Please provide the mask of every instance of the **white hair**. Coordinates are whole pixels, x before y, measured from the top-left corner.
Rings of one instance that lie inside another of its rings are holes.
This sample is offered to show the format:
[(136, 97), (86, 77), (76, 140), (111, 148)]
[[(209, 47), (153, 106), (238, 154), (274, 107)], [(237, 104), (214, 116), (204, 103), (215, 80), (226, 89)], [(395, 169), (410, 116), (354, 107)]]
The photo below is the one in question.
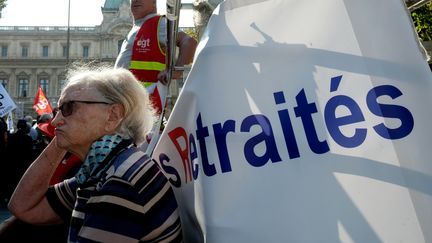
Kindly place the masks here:
[(151, 129), (155, 121), (155, 111), (150, 102), (148, 92), (144, 87), (134, 76), (130, 71), (123, 68), (115, 68), (99, 67), (99, 68), (79, 67), (78, 69), (70, 70), (69, 75), (68, 82), (63, 89), (62, 93), (73, 85), (83, 85), (87, 87), (96, 89), (103, 97), (103, 98), (111, 103), (121, 104), (124, 109), (124, 118), (116, 131), (123, 136), (130, 139), (138, 145), (145, 141), (145, 136)]

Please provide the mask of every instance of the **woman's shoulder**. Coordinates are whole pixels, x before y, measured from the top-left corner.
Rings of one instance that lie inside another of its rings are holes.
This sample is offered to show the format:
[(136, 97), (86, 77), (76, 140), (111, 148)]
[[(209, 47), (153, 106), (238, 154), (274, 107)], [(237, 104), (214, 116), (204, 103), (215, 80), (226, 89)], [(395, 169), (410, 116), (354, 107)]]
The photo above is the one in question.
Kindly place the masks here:
[(138, 173), (144, 169), (145, 170), (148, 166), (146, 168), (146, 164), (155, 164), (148, 155), (137, 147), (130, 147), (119, 154), (111, 166), (107, 171), (107, 179), (110, 177), (114, 177), (119, 178), (123, 180), (131, 182), (133, 177)]

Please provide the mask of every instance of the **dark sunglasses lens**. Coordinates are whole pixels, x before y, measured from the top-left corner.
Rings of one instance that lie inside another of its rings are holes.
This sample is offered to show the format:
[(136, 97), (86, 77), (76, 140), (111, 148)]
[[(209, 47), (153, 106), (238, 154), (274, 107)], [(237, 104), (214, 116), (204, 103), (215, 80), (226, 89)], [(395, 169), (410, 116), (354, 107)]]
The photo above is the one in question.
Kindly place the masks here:
[(60, 108), (61, 111), (63, 116), (66, 117), (71, 115), (73, 111), (73, 102), (66, 102), (62, 104)]

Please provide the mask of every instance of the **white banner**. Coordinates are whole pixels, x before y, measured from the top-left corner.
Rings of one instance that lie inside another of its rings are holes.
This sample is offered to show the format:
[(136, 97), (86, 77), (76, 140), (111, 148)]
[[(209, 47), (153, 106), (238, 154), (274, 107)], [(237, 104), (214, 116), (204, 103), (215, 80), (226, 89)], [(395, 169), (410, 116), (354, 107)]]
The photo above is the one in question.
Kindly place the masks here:
[(6, 123), (7, 121), (7, 130), (10, 132), (8, 133), (13, 133), (15, 132), (13, 118), (13, 113), (11, 112), (9, 112), (7, 118)]
[(202, 39), (191, 71), (153, 155), (173, 185), (179, 202), (186, 242), (261, 242), (432, 242), (432, 159), (431, 139), (432, 75), (419, 50), (418, 41), (403, 1), (399, 0), (269, 0), (231, 1), (227, 0), (216, 9), (209, 23), (206, 34)]
[(2, 117), (6, 115), (8, 113), (16, 108), (16, 106), (15, 104), (3, 86), (3, 85), (0, 84), (0, 117)]

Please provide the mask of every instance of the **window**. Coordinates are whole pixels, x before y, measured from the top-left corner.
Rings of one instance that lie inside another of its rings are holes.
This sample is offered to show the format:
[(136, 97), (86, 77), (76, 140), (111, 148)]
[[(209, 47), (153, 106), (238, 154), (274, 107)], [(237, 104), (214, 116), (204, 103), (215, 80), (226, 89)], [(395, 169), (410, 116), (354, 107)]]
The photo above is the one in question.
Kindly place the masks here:
[(0, 82), (7, 91), (7, 88), (8, 80), (3, 78), (0, 78)]
[(2, 45), (1, 48), (1, 57), (7, 57), (8, 55), (8, 46), (4, 45)]
[(44, 57), (48, 57), (49, 55), (49, 46), (47, 45), (43, 45), (42, 48), (42, 56)]
[(89, 56), (89, 46), (83, 46), (83, 56), (84, 58), (88, 58)]
[(27, 97), (29, 87), (29, 83), (28, 79), (20, 78), (19, 81), (19, 88), (18, 86), (19, 97)]
[(28, 48), (29, 50), (28, 46), (22, 46), (21, 56), (24, 57), (28, 57)]
[(60, 90), (62, 90), (66, 84), (66, 81), (64, 77), (60, 77), (62, 78), (59, 78), (59, 84)]
[(9, 75), (4, 72), (0, 72), (0, 84), (4, 86), (3, 87), (7, 90), (8, 80)]
[(39, 84), (43, 91), (44, 91), (45, 95), (48, 95), (49, 87), (49, 80), (45, 79), (40, 79)]
[(68, 52), (67, 45), (63, 45), (62, 48), (63, 52), (62, 50), (63, 56), (63, 57), (67, 57)]
[(124, 41), (125, 40), (119, 40), (117, 44), (118, 49), (118, 53), (120, 53), (122, 45)]

